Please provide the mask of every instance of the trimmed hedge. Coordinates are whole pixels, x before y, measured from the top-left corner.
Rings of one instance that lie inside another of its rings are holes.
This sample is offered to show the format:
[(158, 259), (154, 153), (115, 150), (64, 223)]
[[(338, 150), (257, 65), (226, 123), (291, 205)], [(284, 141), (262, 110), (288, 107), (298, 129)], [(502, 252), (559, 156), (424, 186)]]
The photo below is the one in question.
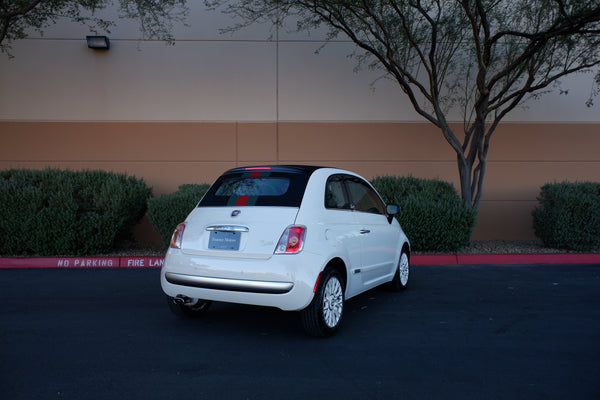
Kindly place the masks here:
[(411, 249), (419, 251), (454, 251), (470, 244), (472, 231), (476, 220), (477, 212), (464, 204), (453, 185), (444, 181), (433, 179), (419, 179), (411, 176), (405, 177), (385, 176), (374, 178), (371, 182), (383, 198), (386, 203), (396, 203), (401, 207), (401, 211), (397, 218), (411, 243)]
[(43, 170), (15, 169), (0, 171), (0, 254), (19, 255), (78, 255), (103, 253), (112, 249), (118, 241), (129, 237), (130, 229), (145, 215), (147, 199), (151, 196), (151, 189), (140, 179), (120, 174), (96, 170), (73, 171), (48, 168)]
[(539, 204), (532, 212), (535, 235), (548, 247), (579, 251), (597, 250), (600, 246), (600, 183), (585, 182), (575, 183), (563, 182), (559, 183), (547, 184), (542, 187), (538, 198)]
[(193, 209), (204, 195), (210, 186), (207, 184), (185, 184), (180, 186), (176, 192), (159, 196), (159, 197), (148, 200), (148, 217), (153, 228), (160, 236), (164, 244), (168, 246), (174, 230), (178, 224), (184, 221), (187, 216)]

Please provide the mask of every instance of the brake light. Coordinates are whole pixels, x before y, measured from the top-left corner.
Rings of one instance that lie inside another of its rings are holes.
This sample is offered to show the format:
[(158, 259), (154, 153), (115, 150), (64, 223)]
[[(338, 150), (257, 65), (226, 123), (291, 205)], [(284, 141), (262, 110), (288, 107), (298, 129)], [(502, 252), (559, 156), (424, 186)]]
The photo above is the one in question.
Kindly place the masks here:
[(298, 253), (302, 250), (304, 241), (305, 231), (306, 228), (302, 226), (291, 226), (286, 229), (282, 235), (276, 248), (275, 254), (293, 254)]
[(174, 232), (170, 241), (170, 247), (173, 248), (177, 248), (177, 249), (181, 248), (183, 234), (185, 229), (185, 224), (182, 223), (177, 226)]

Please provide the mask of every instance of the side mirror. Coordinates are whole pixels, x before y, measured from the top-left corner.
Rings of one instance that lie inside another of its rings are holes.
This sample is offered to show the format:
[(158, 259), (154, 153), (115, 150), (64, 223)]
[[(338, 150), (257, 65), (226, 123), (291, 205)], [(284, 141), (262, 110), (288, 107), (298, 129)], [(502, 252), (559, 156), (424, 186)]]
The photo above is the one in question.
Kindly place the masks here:
[(395, 215), (399, 214), (400, 212), (400, 207), (396, 204), (391, 203), (386, 206), (386, 211), (388, 215), (388, 222), (391, 223)]

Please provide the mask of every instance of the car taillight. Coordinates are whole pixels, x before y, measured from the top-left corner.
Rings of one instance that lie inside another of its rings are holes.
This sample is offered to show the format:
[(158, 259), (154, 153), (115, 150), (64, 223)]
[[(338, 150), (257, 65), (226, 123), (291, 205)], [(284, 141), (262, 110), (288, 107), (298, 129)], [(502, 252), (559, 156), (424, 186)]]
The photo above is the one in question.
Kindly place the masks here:
[(177, 249), (181, 248), (182, 239), (185, 228), (185, 224), (182, 223), (177, 226), (172, 236), (170, 243), (170, 247), (173, 248), (177, 248)]
[(293, 254), (298, 253), (302, 250), (304, 241), (305, 231), (305, 227), (301, 226), (291, 226), (286, 229), (282, 235), (276, 248), (275, 254)]

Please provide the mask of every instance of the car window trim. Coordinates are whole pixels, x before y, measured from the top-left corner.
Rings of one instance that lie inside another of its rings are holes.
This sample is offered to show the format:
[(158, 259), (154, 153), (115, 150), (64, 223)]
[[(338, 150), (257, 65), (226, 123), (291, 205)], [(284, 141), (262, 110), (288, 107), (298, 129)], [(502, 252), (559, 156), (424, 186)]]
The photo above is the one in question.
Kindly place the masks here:
[[(352, 211), (370, 214), (375, 215), (382, 215), (388, 217), (386, 204), (381, 197), (377, 191), (365, 180), (357, 176), (344, 174), (339, 174), (348, 177), (343, 181), (346, 194), (348, 195), (348, 199), (350, 203)], [(348, 187), (347, 181), (353, 181), (364, 185), (375, 193), (376, 196), (380, 203), (382, 213), (370, 213), (367, 211), (363, 211), (357, 210), (349, 188)]]
[(345, 204), (349, 204), (347, 208), (332, 207), (328, 207), (327, 204), (326, 198), (324, 195), (323, 201), (324, 206), (327, 210), (348, 211), (355, 211), (348, 188), (346, 182), (348, 179), (354, 176), (342, 173), (337, 173), (330, 175), (327, 179), (325, 183), (325, 190), (324, 194), (325, 196), (327, 191), (327, 186), (333, 178), (339, 179), (341, 186), (344, 198)]

